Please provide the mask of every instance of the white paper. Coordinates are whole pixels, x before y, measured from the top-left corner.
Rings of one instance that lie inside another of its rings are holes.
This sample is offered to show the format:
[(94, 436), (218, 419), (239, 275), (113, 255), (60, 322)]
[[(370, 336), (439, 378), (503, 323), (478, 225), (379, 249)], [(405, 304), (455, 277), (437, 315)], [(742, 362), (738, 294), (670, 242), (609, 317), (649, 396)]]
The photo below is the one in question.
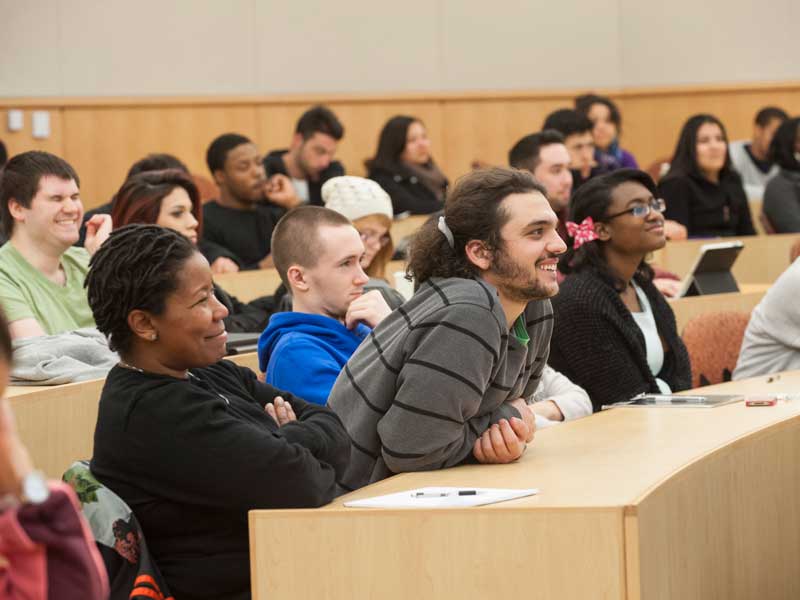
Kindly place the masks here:
[[(349, 501), (344, 503), (344, 507), (367, 508), (446, 508), (480, 506), (534, 495), (539, 493), (538, 489), (467, 488), (448, 487), (424, 487), (365, 499)], [(458, 491), (466, 489), (473, 490), (477, 493), (473, 495), (458, 495)], [(425, 497), (416, 497), (421, 493)]]

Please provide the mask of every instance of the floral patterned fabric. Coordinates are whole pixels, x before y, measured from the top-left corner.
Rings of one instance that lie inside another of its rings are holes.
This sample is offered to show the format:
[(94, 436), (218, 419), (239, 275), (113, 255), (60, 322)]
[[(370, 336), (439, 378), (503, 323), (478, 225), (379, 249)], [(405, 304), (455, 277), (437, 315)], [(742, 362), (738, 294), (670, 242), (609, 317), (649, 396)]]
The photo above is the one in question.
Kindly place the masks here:
[(111, 588), (110, 600), (173, 600), (164, 580), (150, 555), (140, 526), (128, 505), (117, 495), (98, 481), (90, 470), (88, 461), (74, 462), (62, 477), (74, 490), (81, 504), (83, 513), (90, 526), (100, 553), (106, 566)]

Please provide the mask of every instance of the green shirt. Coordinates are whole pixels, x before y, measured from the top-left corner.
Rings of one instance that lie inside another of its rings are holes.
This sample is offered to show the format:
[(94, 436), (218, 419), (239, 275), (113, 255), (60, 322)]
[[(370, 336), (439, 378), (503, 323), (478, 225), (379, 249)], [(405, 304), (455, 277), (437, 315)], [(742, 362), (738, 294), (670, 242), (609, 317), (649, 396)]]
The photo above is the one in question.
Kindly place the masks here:
[(88, 270), (89, 256), (84, 248), (71, 247), (61, 256), (61, 265), (65, 274), (66, 284), (61, 286), (48, 279), (30, 264), (11, 243), (7, 242), (0, 249), (0, 301), (9, 322), (34, 317), (47, 334), (54, 334), (95, 325), (93, 317), (83, 285)]

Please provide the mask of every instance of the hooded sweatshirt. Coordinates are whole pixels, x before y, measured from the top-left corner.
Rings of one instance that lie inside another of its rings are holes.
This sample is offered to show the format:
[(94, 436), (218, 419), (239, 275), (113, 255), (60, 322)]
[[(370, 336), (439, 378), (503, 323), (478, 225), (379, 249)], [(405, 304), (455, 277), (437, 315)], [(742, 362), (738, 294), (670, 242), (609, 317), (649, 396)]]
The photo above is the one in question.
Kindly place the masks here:
[(309, 402), (326, 405), (330, 391), (344, 365), (371, 331), (366, 325), (358, 324), (354, 330), (350, 330), (337, 320), (326, 316), (295, 312), (272, 314), (268, 326), (258, 340), (259, 369), (266, 374), (266, 382), (280, 389), (289, 391)]

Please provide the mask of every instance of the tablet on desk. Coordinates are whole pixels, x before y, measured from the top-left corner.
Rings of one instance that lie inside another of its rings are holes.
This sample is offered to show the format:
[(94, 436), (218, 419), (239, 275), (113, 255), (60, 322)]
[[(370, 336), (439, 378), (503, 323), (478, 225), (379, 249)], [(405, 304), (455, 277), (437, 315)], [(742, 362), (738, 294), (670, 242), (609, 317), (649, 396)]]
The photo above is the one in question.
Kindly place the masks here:
[(739, 288), (733, 275), (731, 269), (744, 245), (739, 241), (708, 244), (700, 246), (700, 252), (691, 270), (684, 280), (677, 297), (724, 293), (738, 292)]
[(744, 400), (744, 395), (732, 395), (716, 394), (694, 395), (660, 394), (640, 394), (629, 400), (602, 406), (603, 410), (611, 408), (626, 407), (658, 406), (673, 407), (711, 408), (728, 404)]

